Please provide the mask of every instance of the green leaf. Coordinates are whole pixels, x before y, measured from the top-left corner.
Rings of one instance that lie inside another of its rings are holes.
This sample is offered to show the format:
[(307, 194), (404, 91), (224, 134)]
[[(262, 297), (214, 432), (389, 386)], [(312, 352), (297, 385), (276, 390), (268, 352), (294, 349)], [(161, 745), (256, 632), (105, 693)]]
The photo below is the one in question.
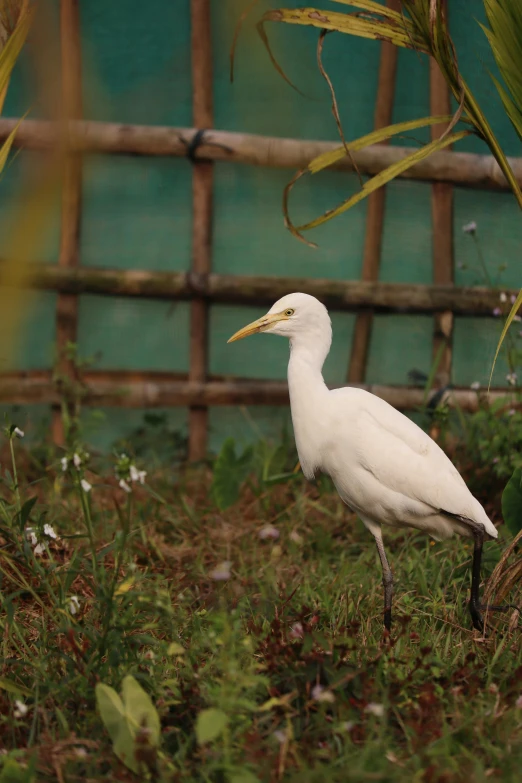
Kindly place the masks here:
[(295, 479), (300, 477), (299, 474), (292, 471), (279, 474), (275, 474), (267, 477), (263, 483), (268, 486), (284, 483), (295, 480)]
[(31, 691), (25, 687), (19, 685), (4, 677), (0, 677), (0, 689), (7, 691), (16, 695), (21, 695), (25, 697), (31, 696)]
[(139, 765), (135, 755), (137, 734), (145, 728), (148, 732), (147, 741), (148, 745), (155, 747), (159, 746), (160, 734), (160, 723), (158, 714), (150, 698), (135, 679), (129, 675), (122, 681), (122, 699), (113, 688), (102, 683), (97, 684), (95, 691), (98, 710), (111, 739), (114, 752), (126, 766), (134, 772), (139, 773)]
[(498, 91), (507, 114), (518, 135), (522, 140), (522, 6), (518, 0), (484, 0), (484, 5), (489, 26), (480, 25), (486, 36), (491, 47), (492, 52), (507, 89), (491, 74), (492, 79)]
[(381, 41), (385, 40), (398, 46), (415, 49), (420, 52), (428, 52), (427, 44), (423, 37), (419, 36), (415, 28), (406, 18), (394, 19), (389, 17), (385, 19), (331, 11), (309, 7), (307, 8), (282, 8), (266, 11), (258, 28), (261, 32), (264, 22), (281, 22), (289, 24), (310, 26), (323, 30), (333, 31)]
[(129, 675), (124, 678), (122, 685), (122, 695), (127, 717), (138, 727), (146, 727), (149, 733), (148, 741), (150, 745), (157, 747), (160, 743), (161, 726), (157, 711), (150, 697), (133, 677)]
[(213, 741), (221, 735), (228, 723), (228, 717), (222, 710), (215, 708), (209, 708), (199, 713), (196, 723), (196, 734), (197, 740), (200, 745)]
[(20, 513), (20, 526), (23, 530), (32, 510), (37, 501), (37, 496), (30, 498), (23, 504)]
[(22, 13), (14, 29), (0, 53), (0, 94), (7, 86), (13, 69), (24, 44), (33, 19), (34, 10), (31, 8)]
[(125, 709), (121, 698), (113, 688), (102, 683), (98, 683), (95, 689), (96, 700), (99, 713), (112, 741), (114, 751), (127, 767), (137, 772), (137, 766), (134, 756), (134, 734), (125, 718)]
[(249, 448), (238, 458), (235, 451), (235, 442), (233, 438), (227, 438), (215, 462), (211, 491), (218, 508), (222, 511), (231, 506), (238, 500), (241, 487), (248, 474), (252, 468), (253, 450)]
[(284, 198), (284, 211), (286, 224), (292, 234), (306, 242), (300, 232), (309, 230), (323, 224), (346, 211), (372, 193), (398, 176), (409, 168), (435, 152), (444, 148), (470, 135), (470, 131), (466, 130), (451, 134), (439, 139), (435, 140), (388, 167), (367, 181), (359, 191), (335, 208), (330, 210), (321, 216), (305, 224), (294, 226), (288, 215), (288, 195), (292, 183), (286, 188)]
[(36, 780), (34, 773), (33, 767), (22, 766), (14, 758), (8, 758), (3, 765), (0, 774), (0, 783), (32, 783)]
[(186, 651), (184, 647), (180, 644), (176, 642), (171, 642), (167, 650), (167, 654), (170, 655), (181, 656), (185, 655)]
[(237, 772), (233, 774), (229, 777), (229, 783), (259, 783), (259, 778), (252, 773), (248, 770), (242, 770), (244, 771)]
[(522, 528), (522, 468), (517, 468), (508, 482), (504, 490), (502, 497), (502, 511), (504, 520), (506, 525), (513, 536), (517, 535)]
[(424, 117), (419, 119), (407, 121), (390, 125), (371, 132), (334, 150), (328, 151), (319, 155), (315, 158), (307, 165), (306, 170), (314, 174), (337, 163), (347, 155), (346, 149), (352, 152), (358, 151), (368, 146), (381, 143), (394, 136), (424, 127), (428, 127), (434, 124), (449, 123), (453, 117), (447, 115), (442, 116)]

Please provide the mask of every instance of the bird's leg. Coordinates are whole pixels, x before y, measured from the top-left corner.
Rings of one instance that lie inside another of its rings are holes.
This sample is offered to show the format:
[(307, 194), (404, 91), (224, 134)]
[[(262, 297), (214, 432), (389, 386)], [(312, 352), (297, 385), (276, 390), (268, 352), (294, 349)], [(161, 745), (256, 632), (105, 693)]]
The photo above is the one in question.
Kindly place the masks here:
[(384, 626), (389, 631), (391, 630), (392, 612), (393, 580), (393, 575), (387, 559), (380, 530), (378, 535), (374, 534), (383, 572), (384, 600)]
[(480, 526), (475, 526), (470, 529), (472, 529), (474, 540), (474, 551), (472, 567), (472, 577), (469, 608), (474, 628), (483, 633), (484, 625), (481, 611), (502, 611), (515, 610), (521, 613), (520, 607), (512, 604), (499, 605), (481, 604), (479, 599), (480, 573), (483, 543), (484, 539), (484, 529)]
[(474, 550), (472, 568), (472, 575), (469, 608), (473, 626), (478, 630), (482, 632), (484, 627), (479, 597), (480, 579), (480, 575), (482, 552), (484, 537), (484, 530), (478, 527), (473, 526)]

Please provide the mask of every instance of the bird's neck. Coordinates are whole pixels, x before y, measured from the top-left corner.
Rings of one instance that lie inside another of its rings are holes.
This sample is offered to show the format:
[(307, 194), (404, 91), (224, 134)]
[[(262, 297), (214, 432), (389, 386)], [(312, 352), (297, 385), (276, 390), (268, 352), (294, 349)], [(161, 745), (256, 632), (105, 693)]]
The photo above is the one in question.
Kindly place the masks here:
[(330, 341), (322, 340), (319, 337), (314, 340), (309, 339), (305, 340), (299, 337), (293, 337), (290, 341), (290, 357), (288, 370), (289, 378), (297, 374), (301, 377), (306, 376), (308, 382), (312, 382), (319, 381), (324, 384), (322, 373), (322, 368), (330, 347)]
[(288, 381), (291, 404), (292, 408), (313, 405), (322, 394), (327, 391), (322, 373), (322, 369), (328, 350), (328, 346), (323, 350), (319, 350), (319, 346), (312, 346), (292, 339), (290, 343), (290, 358), (288, 368)]
[(321, 338), (314, 342), (309, 340), (305, 342), (292, 338), (290, 348), (290, 359), (288, 367), (288, 379), (293, 427), (299, 457), (304, 474), (310, 479), (321, 466), (318, 457), (320, 443), (325, 431), (325, 418), (328, 414), (328, 396), (329, 392), (322, 375), (322, 367), (330, 346), (330, 339)]

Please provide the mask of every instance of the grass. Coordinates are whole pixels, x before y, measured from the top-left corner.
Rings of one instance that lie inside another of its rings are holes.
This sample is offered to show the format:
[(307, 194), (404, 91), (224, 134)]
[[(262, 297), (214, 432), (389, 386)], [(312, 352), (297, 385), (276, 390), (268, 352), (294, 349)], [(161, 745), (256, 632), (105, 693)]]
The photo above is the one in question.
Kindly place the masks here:
[[(126, 493), (111, 468), (92, 460), (62, 472), (59, 461), (44, 452), (23, 452), (10, 432), (2, 467), (0, 619), (0, 782), (121, 780), (208, 781), (219, 783), (358, 781), (519, 781), (522, 767), (522, 650), (519, 631), (506, 615), (490, 624), (485, 639), (471, 629), (466, 607), (470, 577), (470, 545), (458, 539), (440, 544), (408, 531), (385, 536), (396, 578), (395, 624), (391, 639), (383, 639), (381, 576), (373, 540), (362, 524), (348, 513), (326, 479), (310, 485), (300, 476), (269, 488), (251, 476), (236, 503), (224, 513), (217, 510), (210, 491), (211, 469), (158, 469)], [(147, 744), (146, 732), (138, 731), (141, 774), (135, 776), (116, 757), (96, 705), (95, 688), (100, 682), (117, 688), (130, 673), (151, 697), (161, 721), (161, 744), (157, 752)], [(213, 740), (198, 743), (198, 716), (205, 713), (222, 724)], [(483, 571), (490, 573), (507, 543), (502, 526), (500, 540), (487, 545)], [(38, 556), (28, 525), (45, 550)], [(54, 540), (42, 531), (50, 524), (59, 537)], [(129, 468), (119, 457), (119, 478)], [(93, 486), (87, 493), (80, 486), (81, 477)], [(18, 483), (10, 459), (13, 446)]]

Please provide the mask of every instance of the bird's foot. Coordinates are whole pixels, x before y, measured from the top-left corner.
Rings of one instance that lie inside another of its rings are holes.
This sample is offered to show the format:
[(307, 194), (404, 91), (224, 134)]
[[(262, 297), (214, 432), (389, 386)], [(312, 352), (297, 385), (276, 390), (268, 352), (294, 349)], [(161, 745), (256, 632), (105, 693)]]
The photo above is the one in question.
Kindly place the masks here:
[(469, 608), (474, 628), (483, 633), (484, 625), (482, 614), (482, 612), (497, 611), (504, 611), (515, 610), (522, 614), (520, 607), (512, 604), (496, 605), (484, 604), (478, 605), (475, 603), (470, 601)]
[(483, 632), (484, 628), (484, 624), (482, 615), (480, 610), (481, 606), (473, 601), (470, 601), (469, 605), (469, 609), (472, 621), (473, 626), (477, 631)]

